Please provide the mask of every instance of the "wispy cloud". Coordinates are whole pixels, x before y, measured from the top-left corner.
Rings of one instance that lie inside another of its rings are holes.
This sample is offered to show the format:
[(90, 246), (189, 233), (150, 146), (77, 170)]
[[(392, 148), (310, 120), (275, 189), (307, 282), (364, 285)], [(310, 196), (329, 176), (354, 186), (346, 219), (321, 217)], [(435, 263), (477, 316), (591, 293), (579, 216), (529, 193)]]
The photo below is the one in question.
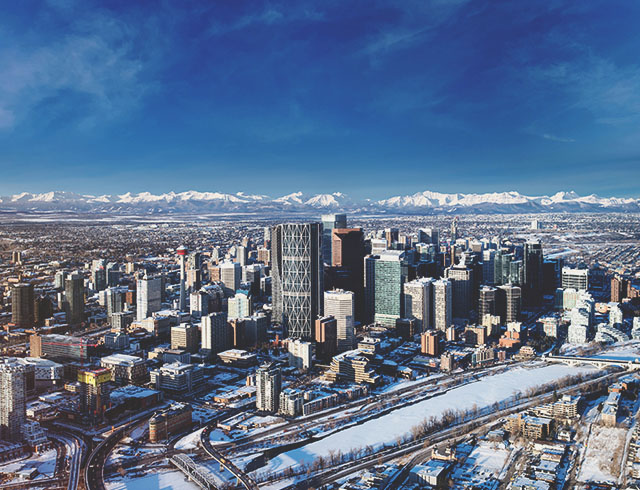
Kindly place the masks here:
[[(153, 82), (144, 75), (154, 58), (151, 38), (147, 43), (142, 34), (149, 35), (148, 25), (135, 26), (98, 9), (77, 18), (71, 4), (63, 4), (64, 8), (59, 7), (57, 13), (65, 16), (70, 28), (62, 34), (55, 32), (47, 35), (47, 26), (24, 33), (24, 39), (0, 49), (0, 64), (3, 68), (3, 74), (0, 78), (0, 127), (11, 128), (26, 118), (36, 109), (41, 110), (65, 94), (80, 95), (85, 103), (80, 107), (74, 107), (73, 112), (79, 125), (92, 125), (101, 120), (108, 120), (119, 117), (136, 107), (138, 103), (153, 87)], [(48, 117), (47, 112), (37, 114), (40, 121)]]
[(238, 17), (232, 21), (223, 22), (219, 21), (214, 21), (207, 31), (207, 36), (217, 36), (222, 35), (256, 26), (271, 26), (300, 21), (319, 21), (324, 20), (325, 16), (311, 4), (301, 2), (285, 6), (281, 6), (270, 4), (263, 9), (247, 13)]
[(640, 118), (640, 65), (621, 66), (610, 60), (589, 53), (587, 48), (583, 48), (584, 54), (567, 61), (531, 67), (529, 71), (533, 78), (550, 86), (562, 89), (567, 96), (571, 107), (588, 110), (594, 117), (594, 121), (602, 124), (619, 125), (637, 122)]
[(558, 136), (551, 134), (547, 133), (544, 133), (540, 135), (540, 136), (545, 139), (557, 142), (566, 143), (572, 143), (576, 141), (575, 139), (564, 137)]

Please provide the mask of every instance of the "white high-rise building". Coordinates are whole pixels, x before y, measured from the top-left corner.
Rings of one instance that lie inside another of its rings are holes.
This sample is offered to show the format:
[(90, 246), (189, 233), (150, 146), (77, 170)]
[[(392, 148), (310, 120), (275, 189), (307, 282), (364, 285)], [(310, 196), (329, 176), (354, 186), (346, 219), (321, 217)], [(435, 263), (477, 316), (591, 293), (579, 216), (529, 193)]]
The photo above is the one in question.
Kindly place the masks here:
[(22, 438), (22, 429), (26, 421), (26, 407), (25, 403), (26, 391), (26, 385), (25, 366), (15, 358), (4, 358), (0, 360), (0, 440), (19, 442)]
[(447, 279), (441, 279), (433, 282), (434, 308), (434, 328), (438, 330), (446, 331), (448, 327), (452, 325), (452, 283)]
[(622, 309), (620, 307), (619, 303), (611, 303), (609, 310), (609, 322), (611, 326), (620, 329), (623, 325), (623, 317), (624, 317)]
[(162, 286), (162, 280), (160, 276), (154, 276), (150, 277), (146, 275), (137, 281), (137, 291), (136, 295), (137, 309), (137, 320), (140, 321), (148, 317), (153, 313), (161, 310)]
[(433, 279), (429, 278), (419, 278), (404, 284), (404, 306), (405, 312), (404, 316), (411, 319), (415, 319), (417, 323), (416, 327), (421, 333), (429, 329), (432, 323), (431, 312), (431, 304)]
[(177, 249), (177, 253), (180, 259), (180, 280), (179, 303), (179, 307), (182, 312), (186, 311), (186, 297), (185, 284), (186, 276), (185, 263), (185, 259), (187, 252), (187, 247), (181, 246)]
[(324, 292), (324, 311), (326, 316), (332, 316), (336, 319), (337, 327), (337, 342), (339, 351), (344, 351), (353, 349), (354, 339), (354, 293), (350, 291), (338, 290)]
[(562, 267), (562, 288), (571, 288), (575, 289), (579, 291), (588, 289), (588, 281), (589, 273), (588, 269), (574, 269), (566, 267)]
[(209, 307), (211, 300), (211, 295), (205, 290), (201, 289), (201, 290), (193, 292), (189, 295), (190, 299), (189, 306), (190, 304), (190, 312), (191, 316), (195, 318), (199, 318), (208, 314), (209, 312)]
[(248, 295), (240, 292), (238, 292), (235, 296), (228, 299), (228, 319), (231, 320), (241, 318), (248, 317), (252, 315), (251, 299)]
[(229, 332), (229, 326), (227, 322), (227, 315), (223, 312), (216, 312), (202, 317), (201, 322), (201, 348), (210, 350), (215, 353), (223, 352), (228, 349), (231, 344)]
[(234, 294), (240, 286), (242, 275), (242, 266), (238, 263), (226, 261), (220, 264), (220, 280), (224, 287), (226, 294)]
[(387, 250), (387, 241), (384, 239), (373, 238), (369, 241), (371, 241), (371, 254), (373, 255), (377, 255)]
[(288, 341), (288, 351), (289, 365), (298, 369), (305, 370), (309, 369), (312, 365), (313, 347), (312, 342), (302, 341), (298, 339)]
[(258, 411), (277, 412), (279, 407), (279, 400), (281, 389), (281, 369), (274, 363), (265, 363), (256, 372), (256, 385), (257, 389), (256, 398), (256, 406)]

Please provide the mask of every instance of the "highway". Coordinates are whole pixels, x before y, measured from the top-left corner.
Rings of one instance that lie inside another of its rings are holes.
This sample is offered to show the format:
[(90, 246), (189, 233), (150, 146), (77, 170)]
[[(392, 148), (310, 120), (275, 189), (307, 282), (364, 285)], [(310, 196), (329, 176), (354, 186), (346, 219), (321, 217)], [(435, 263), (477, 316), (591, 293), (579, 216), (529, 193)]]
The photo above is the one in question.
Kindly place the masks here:
[(217, 451), (212, 445), (210, 441), (210, 436), (211, 426), (207, 426), (202, 432), (201, 439), (202, 446), (208, 455), (215, 460), (222, 466), (235, 476), (240, 484), (247, 490), (258, 490), (259, 488), (257, 484), (247, 475), (238, 468), (228, 459)]
[(48, 431), (48, 436), (53, 439), (57, 440), (60, 444), (64, 445), (66, 454), (66, 460), (68, 463), (68, 471), (69, 475), (67, 489), (70, 490), (76, 490), (78, 486), (81, 466), (84, 453), (86, 452), (86, 445), (84, 441), (78, 437), (69, 433)]

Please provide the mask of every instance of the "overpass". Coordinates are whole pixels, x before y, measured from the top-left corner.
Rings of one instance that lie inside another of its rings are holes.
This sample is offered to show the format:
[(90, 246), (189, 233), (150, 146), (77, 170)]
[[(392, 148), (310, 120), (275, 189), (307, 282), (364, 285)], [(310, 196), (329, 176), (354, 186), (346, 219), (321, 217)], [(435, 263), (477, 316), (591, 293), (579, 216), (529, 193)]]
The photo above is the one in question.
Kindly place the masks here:
[(192, 481), (196, 483), (201, 488), (204, 490), (217, 490), (216, 482), (208, 471), (195, 463), (189, 456), (182, 454), (178, 454), (170, 458), (170, 462), (174, 464), (178, 468)]
[(588, 364), (590, 364), (600, 369), (603, 369), (607, 367), (616, 366), (631, 371), (640, 370), (640, 357), (633, 359), (629, 358), (603, 357), (564, 356), (557, 355), (545, 356), (544, 359), (550, 362), (562, 363), (573, 366)]

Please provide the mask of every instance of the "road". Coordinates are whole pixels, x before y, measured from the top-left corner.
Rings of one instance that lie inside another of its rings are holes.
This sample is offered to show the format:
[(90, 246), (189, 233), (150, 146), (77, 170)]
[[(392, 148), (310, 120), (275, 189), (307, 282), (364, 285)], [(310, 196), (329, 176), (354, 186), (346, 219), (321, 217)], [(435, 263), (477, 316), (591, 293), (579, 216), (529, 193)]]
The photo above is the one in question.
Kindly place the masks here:
[(86, 451), (86, 445), (82, 439), (72, 434), (64, 432), (53, 432), (49, 430), (47, 435), (51, 438), (57, 440), (60, 444), (64, 446), (67, 457), (69, 477), (67, 488), (69, 490), (76, 490), (79, 482), (80, 472), (83, 456)]
[(238, 468), (228, 459), (217, 451), (212, 445), (210, 441), (210, 436), (211, 426), (207, 426), (203, 431), (201, 435), (201, 443), (207, 454), (236, 477), (239, 483), (247, 490), (258, 490), (259, 488), (257, 484), (247, 475)]

